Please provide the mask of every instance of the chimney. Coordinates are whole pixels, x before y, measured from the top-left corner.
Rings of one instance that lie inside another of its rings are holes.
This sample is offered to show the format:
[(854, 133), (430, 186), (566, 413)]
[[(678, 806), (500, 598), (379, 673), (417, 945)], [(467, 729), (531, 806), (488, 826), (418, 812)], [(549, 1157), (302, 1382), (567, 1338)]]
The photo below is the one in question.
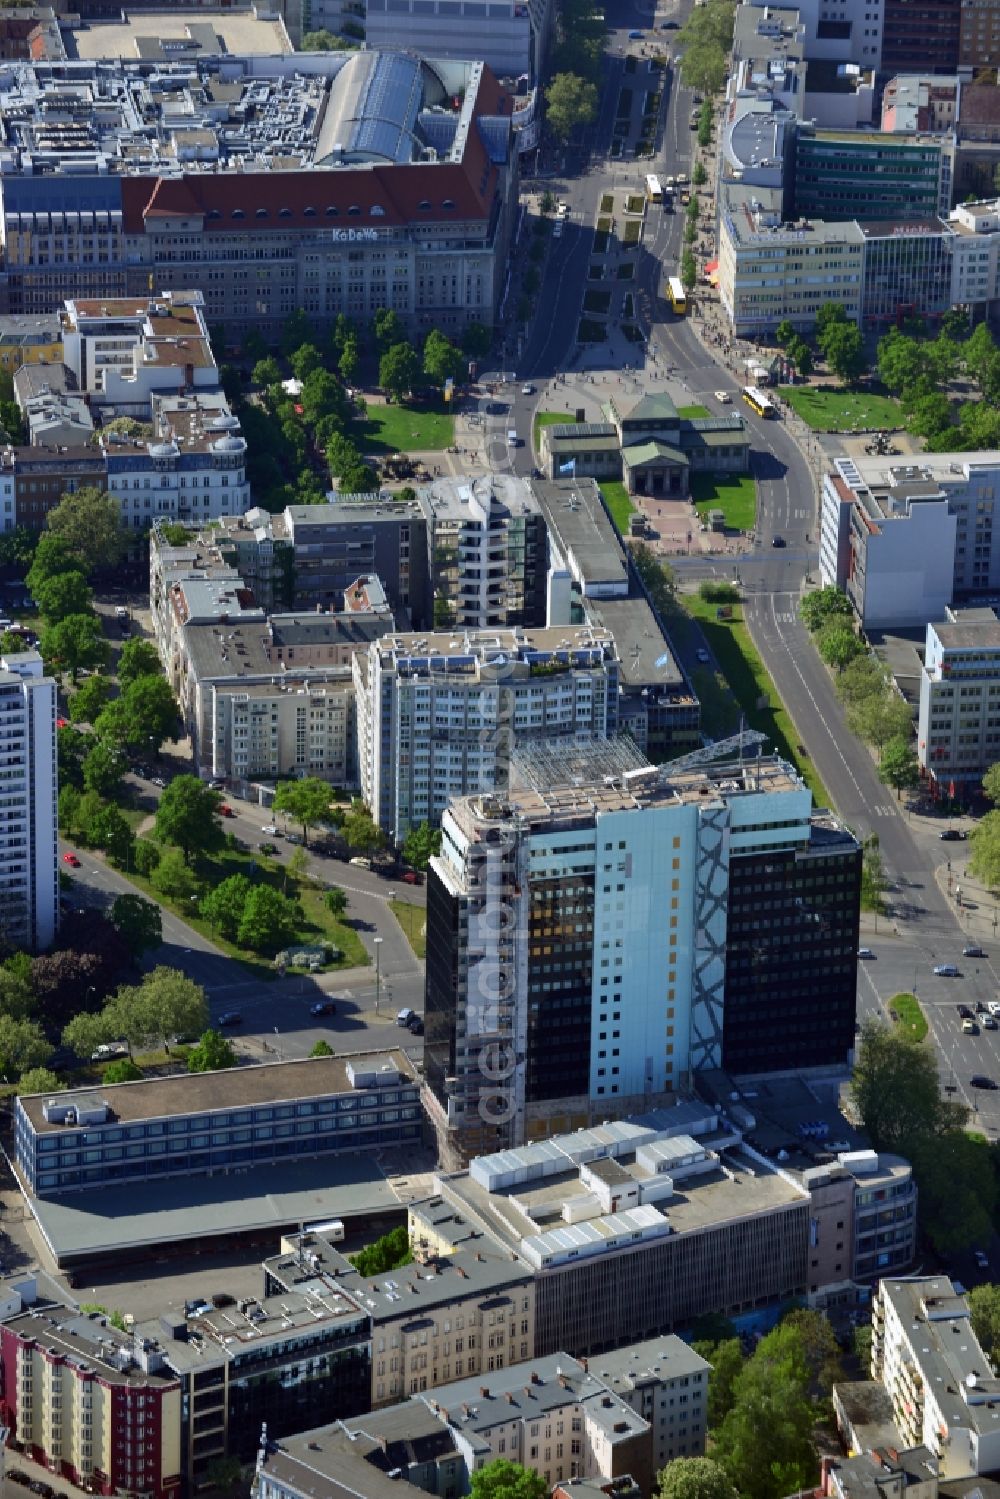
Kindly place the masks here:
[(589, 1372), (589, 1362), (586, 1356), (580, 1356), (579, 1361), (585, 1374)]

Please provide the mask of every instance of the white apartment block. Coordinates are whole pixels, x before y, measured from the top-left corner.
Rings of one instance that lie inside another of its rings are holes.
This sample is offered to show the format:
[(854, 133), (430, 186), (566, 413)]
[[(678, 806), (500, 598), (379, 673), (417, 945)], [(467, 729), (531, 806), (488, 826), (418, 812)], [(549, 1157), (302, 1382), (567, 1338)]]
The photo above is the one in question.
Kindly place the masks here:
[(1000, 292), (1000, 200), (962, 204), (952, 211), (948, 221), (953, 233), (949, 242), (952, 258), (951, 296), (953, 305), (966, 305), (988, 317)]
[(42, 659), (32, 651), (0, 659), (0, 901), (3, 911), (1, 927), (5, 944), (37, 950), (47, 947), (55, 937), (58, 916), (57, 783), (55, 734), (56, 688), (54, 680), (43, 675)]
[(88, 393), (92, 407), (103, 411), (105, 416), (126, 415), (149, 421), (154, 395), (176, 395), (186, 390), (217, 390), (218, 373), (203, 312), (204, 300), (201, 291), (165, 291), (144, 297), (67, 300), (60, 315), (64, 363), (74, 374), (78, 390)]
[(533, 740), (562, 738), (575, 743), (606, 737), (617, 730), (620, 666), (613, 637), (608, 630), (570, 627), (529, 631), (501, 630), (487, 633), (386, 635), (354, 658), (359, 770), (363, 796), (377, 822), (398, 843), (421, 821), (438, 822), (452, 798), (506, 788), (513, 749)]
[(1000, 593), (1000, 540), (993, 528), (1000, 496), (1000, 450), (969, 453), (922, 454), (909, 460), (885, 458), (838, 458), (824, 481), (821, 505), (820, 569), (822, 582), (845, 589), (864, 630), (924, 626), (943, 617), (952, 601)]
[(354, 697), (349, 671), (345, 669), (328, 680), (313, 682), (299, 677), (287, 683), (278, 680), (246, 686), (231, 682), (210, 683), (207, 688), (208, 735), (202, 739), (201, 767), (207, 775), (238, 780), (270, 780), (289, 774), (322, 778), (341, 786), (353, 783), (355, 776), (353, 747)]
[(990, 765), (1000, 760), (1000, 619), (993, 607), (945, 610), (945, 622), (928, 624), (920, 684), (918, 727), (918, 758), (922, 768), (932, 779), (944, 785), (978, 782)]
[(883, 1384), (892, 1404), (893, 1417), (905, 1447), (925, 1446), (938, 1460), (941, 1480), (959, 1480), (996, 1471), (1000, 1464), (1000, 1386), (971, 1326), (968, 1302), (945, 1276), (920, 1280), (881, 1281), (872, 1309), (872, 1376)]

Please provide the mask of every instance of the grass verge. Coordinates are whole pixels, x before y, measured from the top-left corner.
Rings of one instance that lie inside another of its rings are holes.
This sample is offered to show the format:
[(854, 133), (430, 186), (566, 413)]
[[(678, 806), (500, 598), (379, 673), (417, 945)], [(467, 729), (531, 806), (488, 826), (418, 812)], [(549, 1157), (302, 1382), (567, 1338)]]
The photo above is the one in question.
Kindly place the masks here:
[(426, 908), (393, 898), (388, 904), (405, 935), (416, 957), (420, 960), (424, 960), (426, 951)]
[(927, 1036), (928, 1024), (917, 999), (912, 993), (905, 992), (895, 995), (889, 1002), (890, 1012), (895, 1011), (899, 1027), (915, 1041), (921, 1041)]
[(806, 750), (799, 748), (799, 735), (752, 641), (743, 617), (743, 604), (732, 605), (732, 619), (719, 621), (716, 617), (716, 604), (707, 602), (697, 594), (683, 596), (682, 604), (699, 622), (710, 649), (746, 718), (748, 726), (763, 733), (774, 750), (793, 764), (811, 790), (817, 805), (827, 807), (832, 804)]
[(356, 425), (357, 438), (362, 451), (371, 453), (384, 452), (442, 451), (454, 443), (454, 418), (449, 412), (424, 405), (384, 405), (370, 404), (364, 421)]
[(563, 412), (541, 411), (536, 413), (534, 420), (533, 431), (534, 444), (537, 448), (540, 438), (541, 430), (545, 427), (553, 425), (572, 424), (576, 420), (573, 414)]
[(838, 389), (830, 387), (782, 386), (779, 392), (801, 419), (813, 430), (842, 432), (846, 431), (902, 428), (904, 424), (902, 408), (894, 398), (856, 389)]
[(716, 739), (728, 737), (738, 730), (739, 708), (733, 695), (722, 676), (710, 667), (704, 666), (695, 669), (692, 673), (692, 681), (701, 706), (701, 727), (703, 732)]
[(599, 484), (600, 489), (620, 535), (627, 536), (629, 529), (629, 517), (634, 513), (635, 508), (623, 484), (618, 481), (604, 481)]
[(726, 526), (732, 530), (749, 531), (754, 527), (756, 519), (756, 484), (752, 475), (714, 475), (697, 473), (691, 476), (691, 490), (696, 509), (701, 520), (707, 521), (709, 510), (720, 509), (724, 512)]

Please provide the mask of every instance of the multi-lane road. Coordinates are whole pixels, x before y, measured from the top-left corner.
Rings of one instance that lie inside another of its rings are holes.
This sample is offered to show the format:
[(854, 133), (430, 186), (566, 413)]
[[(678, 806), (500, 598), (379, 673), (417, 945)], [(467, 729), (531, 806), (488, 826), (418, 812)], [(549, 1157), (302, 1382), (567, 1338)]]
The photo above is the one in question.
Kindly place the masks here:
[[(758, 488), (758, 518), (753, 542), (737, 558), (689, 557), (671, 559), (682, 581), (711, 575), (738, 578), (744, 594), (746, 618), (753, 638), (839, 815), (861, 837), (876, 833), (892, 890), (893, 916), (878, 936), (865, 936), (879, 956), (859, 969), (859, 1010), (885, 1013), (892, 994), (916, 987), (941, 1058), (942, 1082), (975, 1108), (987, 1134), (1000, 1135), (1000, 1094), (972, 1090), (968, 1080), (980, 1072), (1000, 1079), (1000, 1033), (962, 1034), (955, 1005), (989, 1001), (1000, 993), (1000, 974), (991, 961), (961, 962), (965, 935), (953, 905), (934, 878), (947, 853), (965, 850), (912, 830), (893, 794), (880, 781), (871, 754), (848, 730), (842, 706), (798, 616), (806, 576), (818, 569), (816, 461), (823, 453), (814, 438), (808, 456), (782, 421), (763, 421), (742, 407), (753, 438), (753, 466)], [(648, 42), (669, 43), (674, 33), (658, 31), (663, 18), (684, 22), (689, 0), (651, 10), (629, 0), (605, 8), (612, 25), (599, 118), (573, 171), (551, 184), (570, 207), (567, 229), (552, 249), (539, 301), (550, 313), (538, 321), (493, 417), (498, 431), (515, 428), (522, 443), (514, 450), (499, 442), (489, 450), (494, 466), (525, 474), (532, 470), (532, 415), (539, 405), (559, 406), (559, 394), (546, 388), (564, 372), (594, 361), (575, 343), (601, 194), (626, 184), (639, 191), (645, 170), (672, 176), (691, 169), (693, 135), (686, 126), (693, 97), (671, 69), (666, 76), (658, 155), (653, 162), (611, 159), (611, 142), (627, 50), (642, 54), (644, 43), (629, 43), (628, 30), (643, 27)], [(739, 391), (726, 346), (715, 345), (691, 319), (676, 319), (667, 311), (661, 293), (664, 276), (675, 273), (682, 250), (683, 214), (649, 210), (636, 271), (637, 303), (645, 314), (646, 347), (609, 344), (604, 366), (634, 365), (677, 377), (695, 402), (718, 390)], [(932, 968), (941, 962), (960, 962), (961, 979), (936, 978)], [(522, 394), (523, 382), (536, 389)]]

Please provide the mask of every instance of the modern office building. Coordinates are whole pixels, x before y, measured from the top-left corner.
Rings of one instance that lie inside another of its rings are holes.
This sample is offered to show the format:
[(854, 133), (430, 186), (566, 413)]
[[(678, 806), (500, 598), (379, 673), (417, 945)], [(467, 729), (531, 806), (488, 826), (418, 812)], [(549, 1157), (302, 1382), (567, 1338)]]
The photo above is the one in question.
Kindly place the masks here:
[(0, 892), (4, 946), (12, 949), (27, 948), (36, 952), (49, 946), (55, 937), (58, 919), (56, 716), (56, 683), (44, 674), (42, 659), (35, 650), (0, 658), (0, 740), (4, 763), (4, 784), (0, 796)]
[(881, 65), (887, 73), (909, 72), (954, 74), (959, 61), (962, 11), (969, 0), (885, 0)]
[(862, 326), (865, 330), (896, 327), (912, 315), (933, 321), (952, 307), (952, 268), (951, 247), (953, 232), (942, 219), (913, 220), (873, 219), (858, 223), (864, 238), (864, 273), (862, 303)]
[(157, 1347), (117, 1331), (104, 1315), (38, 1303), (3, 1321), (0, 1327), (0, 1414), (8, 1444), (62, 1479), (94, 1494), (123, 1496), (127, 1499), (170, 1499), (181, 1492), (181, 1387)]
[(721, 1067), (737, 1073), (844, 1064), (853, 1047), (861, 855), (856, 841), (826, 813), (813, 813), (811, 793), (785, 763), (772, 757), (712, 765), (635, 767), (607, 744), (575, 747), (573, 755), (529, 751), (519, 761), (520, 788), (454, 802), (442, 820), (443, 842), (428, 879), (425, 1099), (445, 1160), (517, 1145), (550, 1132), (553, 1118), (567, 1126), (640, 1109), (669, 1096), (700, 1071)]
[(292, 548), (295, 608), (329, 608), (360, 575), (379, 578), (391, 607), (409, 616), (414, 628), (432, 628), (433, 598), (428, 558), (426, 513), (419, 503), (376, 495), (338, 496), (334, 504), (315, 506), (291, 506), (271, 523), (275, 558), (285, 537)]
[(890, 136), (877, 131), (841, 131), (817, 129), (800, 122), (795, 130), (794, 169), (791, 175), (794, 208), (789, 217), (852, 220), (931, 220), (949, 212), (952, 199), (952, 157), (942, 136)]
[(550, 0), (505, 0), (498, 6), (494, 0), (450, 0), (458, 5), (458, 10), (449, 9), (449, 0), (434, 0), (427, 7), (418, 0), (366, 0), (364, 10), (366, 43), (370, 47), (401, 48), (420, 56), (453, 59), (482, 60), (498, 78), (523, 79), (532, 86), (541, 80), (551, 32), (554, 8)]
[(974, 789), (986, 770), (1000, 759), (1000, 619), (995, 608), (986, 606), (978, 608), (946, 608), (944, 622), (928, 623), (920, 681), (917, 751), (922, 771), (945, 792)]
[(418, 489), (417, 500), (426, 518), (428, 563), (434, 600), (434, 628), (455, 631), (508, 627), (539, 628), (546, 624), (547, 525), (529, 485), (514, 475), (490, 474), (471, 478), (446, 476)]
[(240, 1067), (224, 1073), (178, 1075), (57, 1094), (19, 1095), (15, 1112), (16, 1160), (24, 1186), (35, 1197), (59, 1196), (105, 1183), (109, 1177), (135, 1182), (224, 1171), (251, 1171), (255, 1166), (419, 1141), (421, 1128), (417, 1080), (405, 1052), (391, 1051)]
[(511, 758), (515, 749), (536, 740), (565, 740), (571, 745), (617, 733), (619, 660), (610, 633), (585, 626), (528, 631), (505, 630), (419, 635), (384, 635), (353, 660), (362, 795), (378, 824), (399, 844), (411, 828), (427, 820), (436, 826), (452, 798), (503, 791), (510, 782)]
[(818, 308), (827, 301), (841, 302), (851, 319), (858, 322), (862, 313), (865, 239), (860, 226), (853, 221), (835, 222), (815, 220), (785, 228), (780, 205), (768, 215), (731, 195), (724, 195), (721, 207), (719, 239), (719, 294), (724, 309), (738, 337), (775, 326), (786, 319), (799, 328), (812, 328)]
[(893, 1417), (905, 1447), (925, 1446), (934, 1457), (941, 1479), (954, 1480), (993, 1473), (1000, 1467), (1000, 1384), (970, 1322), (969, 1303), (946, 1276), (933, 1278), (881, 1281), (872, 1308), (872, 1377), (883, 1385), (891, 1402)]
[(152, 415), (152, 398), (218, 390), (218, 372), (204, 316), (204, 298), (201, 290), (166, 291), (127, 298), (66, 299), (58, 316), (63, 361), (73, 380), (73, 388), (88, 393), (93, 409), (107, 416), (126, 415), (148, 421)]
[(825, 478), (822, 491), (820, 565), (822, 581), (846, 590), (865, 631), (924, 625), (944, 618), (947, 607), (954, 602), (994, 595), (1000, 590), (1000, 547), (994, 544), (993, 521), (1000, 452), (923, 454), (911, 461), (877, 458), (839, 458)]
[[(429, 61), (409, 54), (360, 50), (328, 55), (227, 58), (226, 98), (220, 101), (217, 58), (172, 63), (155, 57), (143, 68), (123, 64), (19, 65), (2, 79), (0, 110), (9, 124), (0, 210), (5, 255), (0, 297), (14, 313), (48, 312), (71, 270), (79, 299), (98, 302), (191, 285), (203, 288), (205, 316), (236, 342), (251, 328), (276, 338), (287, 315), (300, 308), (322, 326), (341, 314), (365, 322), (382, 306), (394, 309), (412, 332), (436, 326), (458, 337), (472, 319), (492, 326), (499, 305), (517, 206), (517, 151), (514, 140), (514, 97), (481, 62)], [(55, 143), (36, 105), (51, 83), (75, 118), (71, 133)], [(38, 150), (46, 150), (46, 173), (34, 171)]]

